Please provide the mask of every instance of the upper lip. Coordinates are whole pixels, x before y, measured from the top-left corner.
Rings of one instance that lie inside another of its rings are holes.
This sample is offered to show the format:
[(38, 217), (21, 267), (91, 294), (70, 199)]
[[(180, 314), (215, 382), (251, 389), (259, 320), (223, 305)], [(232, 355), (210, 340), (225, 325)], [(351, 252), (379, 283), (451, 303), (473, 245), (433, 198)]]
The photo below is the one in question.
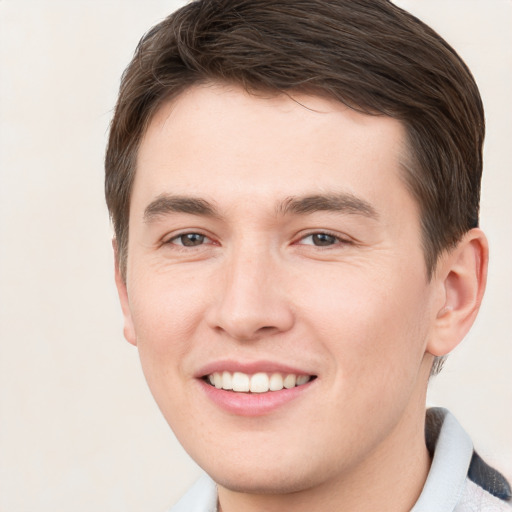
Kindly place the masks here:
[(306, 375), (311, 376), (315, 374), (306, 369), (292, 366), (278, 362), (265, 360), (251, 361), (236, 361), (227, 359), (225, 360), (219, 360), (210, 362), (199, 368), (195, 375), (196, 378), (201, 378), (216, 372), (220, 372), (227, 371), (232, 373), (239, 372), (251, 375), (259, 372), (268, 373), (276, 373), (302, 375)]

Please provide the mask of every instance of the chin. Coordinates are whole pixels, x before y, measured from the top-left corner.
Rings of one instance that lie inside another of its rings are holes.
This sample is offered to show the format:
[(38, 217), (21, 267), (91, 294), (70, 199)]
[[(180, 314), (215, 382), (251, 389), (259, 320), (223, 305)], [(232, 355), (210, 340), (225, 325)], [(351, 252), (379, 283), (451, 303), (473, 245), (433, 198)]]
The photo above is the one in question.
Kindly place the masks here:
[(277, 451), (267, 457), (250, 460), (247, 456), (243, 459), (233, 460), (233, 458), (224, 459), (221, 464), (210, 463), (200, 464), (215, 482), (222, 487), (234, 492), (253, 494), (267, 494), (271, 495), (295, 493), (309, 489), (316, 486), (329, 479), (326, 469), (326, 463), (322, 472), (322, 466), (302, 456), (297, 458), (280, 456)]
[(233, 492), (249, 494), (281, 495), (294, 493), (303, 491), (314, 486), (310, 476), (292, 474), (290, 468), (283, 473), (282, 471), (256, 475), (246, 475), (232, 474), (226, 475), (214, 474), (210, 474), (213, 480), (219, 485)]

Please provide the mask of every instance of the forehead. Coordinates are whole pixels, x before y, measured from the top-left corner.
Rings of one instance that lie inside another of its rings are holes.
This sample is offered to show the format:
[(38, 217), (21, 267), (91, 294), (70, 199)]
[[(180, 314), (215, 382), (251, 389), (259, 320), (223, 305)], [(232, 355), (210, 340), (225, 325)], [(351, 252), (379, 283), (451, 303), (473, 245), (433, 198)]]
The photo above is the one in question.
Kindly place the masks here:
[(237, 198), (249, 185), (252, 198), (281, 199), (285, 196), (329, 192), (335, 185), (354, 195), (378, 195), (380, 186), (385, 195), (394, 189), (405, 189), (401, 177), (407, 154), (404, 128), (399, 121), (383, 116), (361, 114), (336, 101), (314, 96), (296, 93), (292, 94), (254, 95), (234, 86), (209, 84), (191, 87), (178, 97), (162, 105), (157, 111), (148, 127), (139, 149), (133, 193), (135, 197), (144, 196), (148, 199), (162, 193), (196, 193), (209, 196), (216, 200)]

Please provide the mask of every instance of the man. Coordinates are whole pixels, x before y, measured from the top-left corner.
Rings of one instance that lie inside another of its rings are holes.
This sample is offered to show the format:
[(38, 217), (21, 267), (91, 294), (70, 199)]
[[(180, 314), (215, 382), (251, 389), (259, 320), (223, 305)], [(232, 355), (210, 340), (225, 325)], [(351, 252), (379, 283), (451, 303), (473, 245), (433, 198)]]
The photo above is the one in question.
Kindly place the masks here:
[(510, 488), (504, 478), (480, 459), (463, 429), (446, 410), (424, 411), (428, 377), (440, 369), (443, 358), (460, 342), (473, 323), (484, 292), (488, 257), (486, 236), (477, 228), (484, 120), (480, 96), (469, 70), (445, 41), (417, 19), (384, 0), (204, 0), (189, 4), (152, 29), (142, 40), (122, 82), (106, 155), (106, 197), (115, 228), (116, 279), (125, 319), (124, 336), (138, 348), (148, 384), (169, 425), (190, 455), (207, 473), (172, 511), (368, 511), (437, 511), (509, 510)]

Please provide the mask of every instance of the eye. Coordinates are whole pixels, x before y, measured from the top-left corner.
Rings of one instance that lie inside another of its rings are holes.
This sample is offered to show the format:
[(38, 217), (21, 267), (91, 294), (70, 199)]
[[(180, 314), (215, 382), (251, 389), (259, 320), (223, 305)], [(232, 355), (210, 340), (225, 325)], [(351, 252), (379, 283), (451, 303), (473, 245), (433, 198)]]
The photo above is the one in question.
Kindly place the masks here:
[(194, 247), (199, 246), (207, 242), (211, 242), (208, 237), (199, 233), (195, 233), (184, 233), (170, 239), (167, 243), (180, 246), (189, 247)]
[(340, 237), (324, 232), (318, 232), (307, 235), (298, 242), (304, 245), (312, 245), (320, 247), (326, 247), (334, 245), (341, 243), (349, 243), (348, 241), (340, 238)]

